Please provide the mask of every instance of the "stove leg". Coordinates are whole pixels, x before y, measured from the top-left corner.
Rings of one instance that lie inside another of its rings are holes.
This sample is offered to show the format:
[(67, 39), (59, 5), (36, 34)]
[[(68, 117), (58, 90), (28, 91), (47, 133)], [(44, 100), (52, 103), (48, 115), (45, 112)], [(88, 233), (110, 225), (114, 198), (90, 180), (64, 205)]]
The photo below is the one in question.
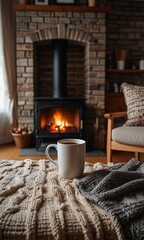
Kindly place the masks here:
[(42, 141), (40, 138), (37, 138), (36, 141), (36, 150), (38, 150)]

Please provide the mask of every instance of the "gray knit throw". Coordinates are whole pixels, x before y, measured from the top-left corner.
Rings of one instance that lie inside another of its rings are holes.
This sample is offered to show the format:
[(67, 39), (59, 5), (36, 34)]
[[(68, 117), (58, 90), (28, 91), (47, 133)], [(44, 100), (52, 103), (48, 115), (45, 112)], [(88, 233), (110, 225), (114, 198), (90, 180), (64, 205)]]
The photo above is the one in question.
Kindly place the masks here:
[(99, 205), (103, 208), (121, 224), (126, 240), (144, 240), (144, 164), (141, 164), (137, 159), (131, 159), (128, 163), (120, 164), (116, 164), (106, 169), (98, 170), (78, 182), (77, 186), (81, 194), (91, 201)]

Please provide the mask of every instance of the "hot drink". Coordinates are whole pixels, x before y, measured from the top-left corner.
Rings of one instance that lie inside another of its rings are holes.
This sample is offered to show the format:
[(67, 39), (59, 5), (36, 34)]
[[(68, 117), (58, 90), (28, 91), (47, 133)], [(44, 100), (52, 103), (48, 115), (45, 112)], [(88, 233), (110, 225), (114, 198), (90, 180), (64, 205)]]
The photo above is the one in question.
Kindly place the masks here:
[(61, 143), (64, 144), (79, 144), (75, 142), (64, 142), (66, 143)]
[[(85, 152), (86, 144), (84, 140), (78, 139), (62, 139), (58, 141), (57, 144), (51, 144), (46, 147), (45, 153), (48, 159), (59, 168), (58, 169), (59, 172), (63, 177), (72, 179), (73, 178), (78, 178), (82, 175), (84, 170), (85, 156)], [(57, 162), (53, 160), (50, 156), (50, 151), (49, 151), (52, 147), (56, 149), (57, 151)]]

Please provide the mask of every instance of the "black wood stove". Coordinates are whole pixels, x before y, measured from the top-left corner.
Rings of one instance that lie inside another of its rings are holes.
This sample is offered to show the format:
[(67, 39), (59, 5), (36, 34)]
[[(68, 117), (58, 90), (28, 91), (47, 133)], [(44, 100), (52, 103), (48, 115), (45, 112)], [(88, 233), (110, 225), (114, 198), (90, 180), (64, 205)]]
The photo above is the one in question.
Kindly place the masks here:
[(83, 136), (83, 108), (84, 102), (82, 99), (72, 98), (62, 98), (58, 99), (50, 98), (35, 98), (35, 123), (36, 145), (36, 149), (38, 149), (41, 143), (47, 141), (51, 142), (51, 141), (55, 142), (59, 139), (66, 138), (82, 138)]
[(67, 40), (54, 40), (53, 43), (53, 93), (52, 97), (47, 97), (35, 96), (34, 101), (35, 110), (34, 114), (35, 118), (35, 129), (36, 145), (36, 149), (38, 149), (41, 143), (47, 141), (51, 142), (55, 142), (59, 139), (64, 138), (83, 138), (84, 101), (84, 99), (76, 97), (68, 97), (67, 90)]

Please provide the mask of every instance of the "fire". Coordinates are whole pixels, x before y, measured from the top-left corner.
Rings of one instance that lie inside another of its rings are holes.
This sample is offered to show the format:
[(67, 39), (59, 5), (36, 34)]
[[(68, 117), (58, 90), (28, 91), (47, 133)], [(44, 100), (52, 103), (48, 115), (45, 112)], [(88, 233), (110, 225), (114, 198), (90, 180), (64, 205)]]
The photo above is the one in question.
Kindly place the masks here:
[(77, 125), (78, 125), (78, 121), (76, 117), (75, 116), (74, 112), (69, 110), (70, 109), (64, 109), (58, 108), (48, 113), (46, 112), (48, 111), (41, 111), (41, 120), (40, 125), (41, 123), (41, 128), (43, 131), (47, 131), (50, 133), (66, 133), (70, 132), (70, 133), (79, 131), (78, 130)]
[(53, 115), (54, 121), (55, 119), (55, 124), (58, 126), (60, 126), (64, 124), (64, 122), (62, 118), (62, 113), (59, 111), (58, 111)]
[(53, 118), (54, 118), (54, 122), (50, 128), (52, 131), (61, 132), (65, 132), (67, 127), (69, 127), (69, 125), (68, 120), (65, 119), (61, 111), (58, 110), (54, 113)]

